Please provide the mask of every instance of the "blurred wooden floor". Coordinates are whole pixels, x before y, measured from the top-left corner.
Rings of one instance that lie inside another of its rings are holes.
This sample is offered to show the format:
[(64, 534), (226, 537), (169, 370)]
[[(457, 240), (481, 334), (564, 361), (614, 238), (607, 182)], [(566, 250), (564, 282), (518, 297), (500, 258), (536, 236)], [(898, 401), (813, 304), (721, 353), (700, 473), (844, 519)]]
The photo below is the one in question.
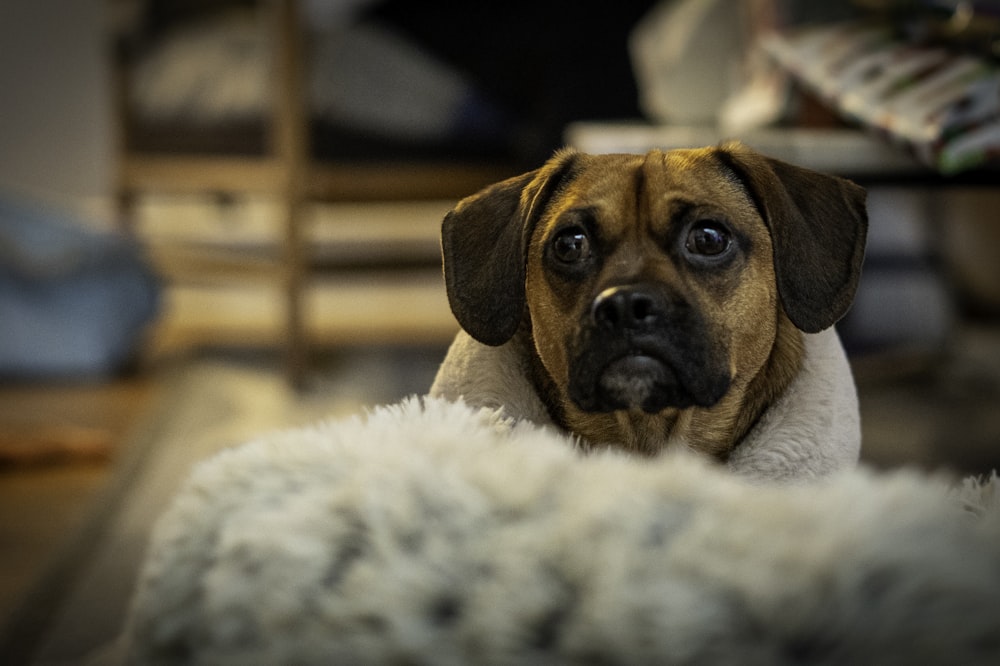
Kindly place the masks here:
[(153, 375), (96, 382), (0, 385), (0, 626), (4, 622), (35, 581), (87, 517), (89, 509), (109, 479), (112, 461), (119, 446), (136, 426), (156, 395), (157, 383)]

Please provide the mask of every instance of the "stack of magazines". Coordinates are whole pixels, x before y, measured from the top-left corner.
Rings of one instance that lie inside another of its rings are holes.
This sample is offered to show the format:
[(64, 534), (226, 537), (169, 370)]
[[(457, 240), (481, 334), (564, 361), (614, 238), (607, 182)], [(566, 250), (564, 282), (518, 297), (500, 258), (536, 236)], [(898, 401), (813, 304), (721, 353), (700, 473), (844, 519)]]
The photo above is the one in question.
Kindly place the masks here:
[(992, 57), (941, 40), (908, 36), (884, 23), (849, 22), (823, 26), (803, 26), (770, 35), (762, 42), (769, 55), (801, 85), (847, 119), (868, 128), (909, 149), (918, 159), (947, 176), (972, 169), (1000, 167), (1000, 67)]

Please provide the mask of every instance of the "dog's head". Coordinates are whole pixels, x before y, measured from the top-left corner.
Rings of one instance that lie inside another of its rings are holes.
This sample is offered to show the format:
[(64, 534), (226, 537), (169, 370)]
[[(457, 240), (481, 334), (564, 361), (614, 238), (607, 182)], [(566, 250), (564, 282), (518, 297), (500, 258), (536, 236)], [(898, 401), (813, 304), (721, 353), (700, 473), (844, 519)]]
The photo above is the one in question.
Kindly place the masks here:
[(462, 328), (485, 345), (503, 345), (523, 326), (529, 326), (538, 356), (553, 381), (585, 413), (635, 409), (654, 414), (668, 408), (711, 407), (735, 384), (758, 371), (769, 357), (782, 316), (803, 332), (817, 332), (833, 325), (849, 309), (859, 280), (867, 224), (863, 189), (850, 182), (767, 158), (735, 142), (715, 148), (651, 152), (644, 155), (591, 155), (563, 150), (538, 170), (504, 181), (464, 200), (443, 221), (442, 238), (446, 286), (451, 307)]

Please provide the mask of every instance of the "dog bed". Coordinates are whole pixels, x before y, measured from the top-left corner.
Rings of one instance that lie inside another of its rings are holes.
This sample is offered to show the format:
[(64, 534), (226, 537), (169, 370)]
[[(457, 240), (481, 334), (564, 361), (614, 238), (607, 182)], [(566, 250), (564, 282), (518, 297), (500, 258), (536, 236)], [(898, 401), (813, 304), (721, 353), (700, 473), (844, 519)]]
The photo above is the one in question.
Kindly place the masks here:
[(880, 474), (858, 469), (799, 485), (747, 480), (687, 454), (640, 460), (608, 451), (583, 454), (562, 434), (459, 403), (415, 398), (353, 419), (275, 433), (201, 463), (157, 525), (124, 637), (129, 664), (518, 663), (962, 664), (1000, 663), (1000, 498), (997, 479), (956, 486), (913, 472)]

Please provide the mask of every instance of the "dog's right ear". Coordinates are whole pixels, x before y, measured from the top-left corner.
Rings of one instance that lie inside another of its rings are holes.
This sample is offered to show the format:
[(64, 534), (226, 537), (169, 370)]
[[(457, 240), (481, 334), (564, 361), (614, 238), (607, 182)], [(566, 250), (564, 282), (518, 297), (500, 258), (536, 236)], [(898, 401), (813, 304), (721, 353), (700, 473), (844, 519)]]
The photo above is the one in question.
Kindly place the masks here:
[(479, 342), (493, 346), (504, 344), (515, 334), (522, 321), (526, 298), (525, 292), (526, 248), (536, 223), (551, 198), (572, 168), (576, 153), (562, 150), (541, 168), (495, 184), (463, 200), (443, 219), (441, 241), (445, 281), (450, 306), (461, 327)]

